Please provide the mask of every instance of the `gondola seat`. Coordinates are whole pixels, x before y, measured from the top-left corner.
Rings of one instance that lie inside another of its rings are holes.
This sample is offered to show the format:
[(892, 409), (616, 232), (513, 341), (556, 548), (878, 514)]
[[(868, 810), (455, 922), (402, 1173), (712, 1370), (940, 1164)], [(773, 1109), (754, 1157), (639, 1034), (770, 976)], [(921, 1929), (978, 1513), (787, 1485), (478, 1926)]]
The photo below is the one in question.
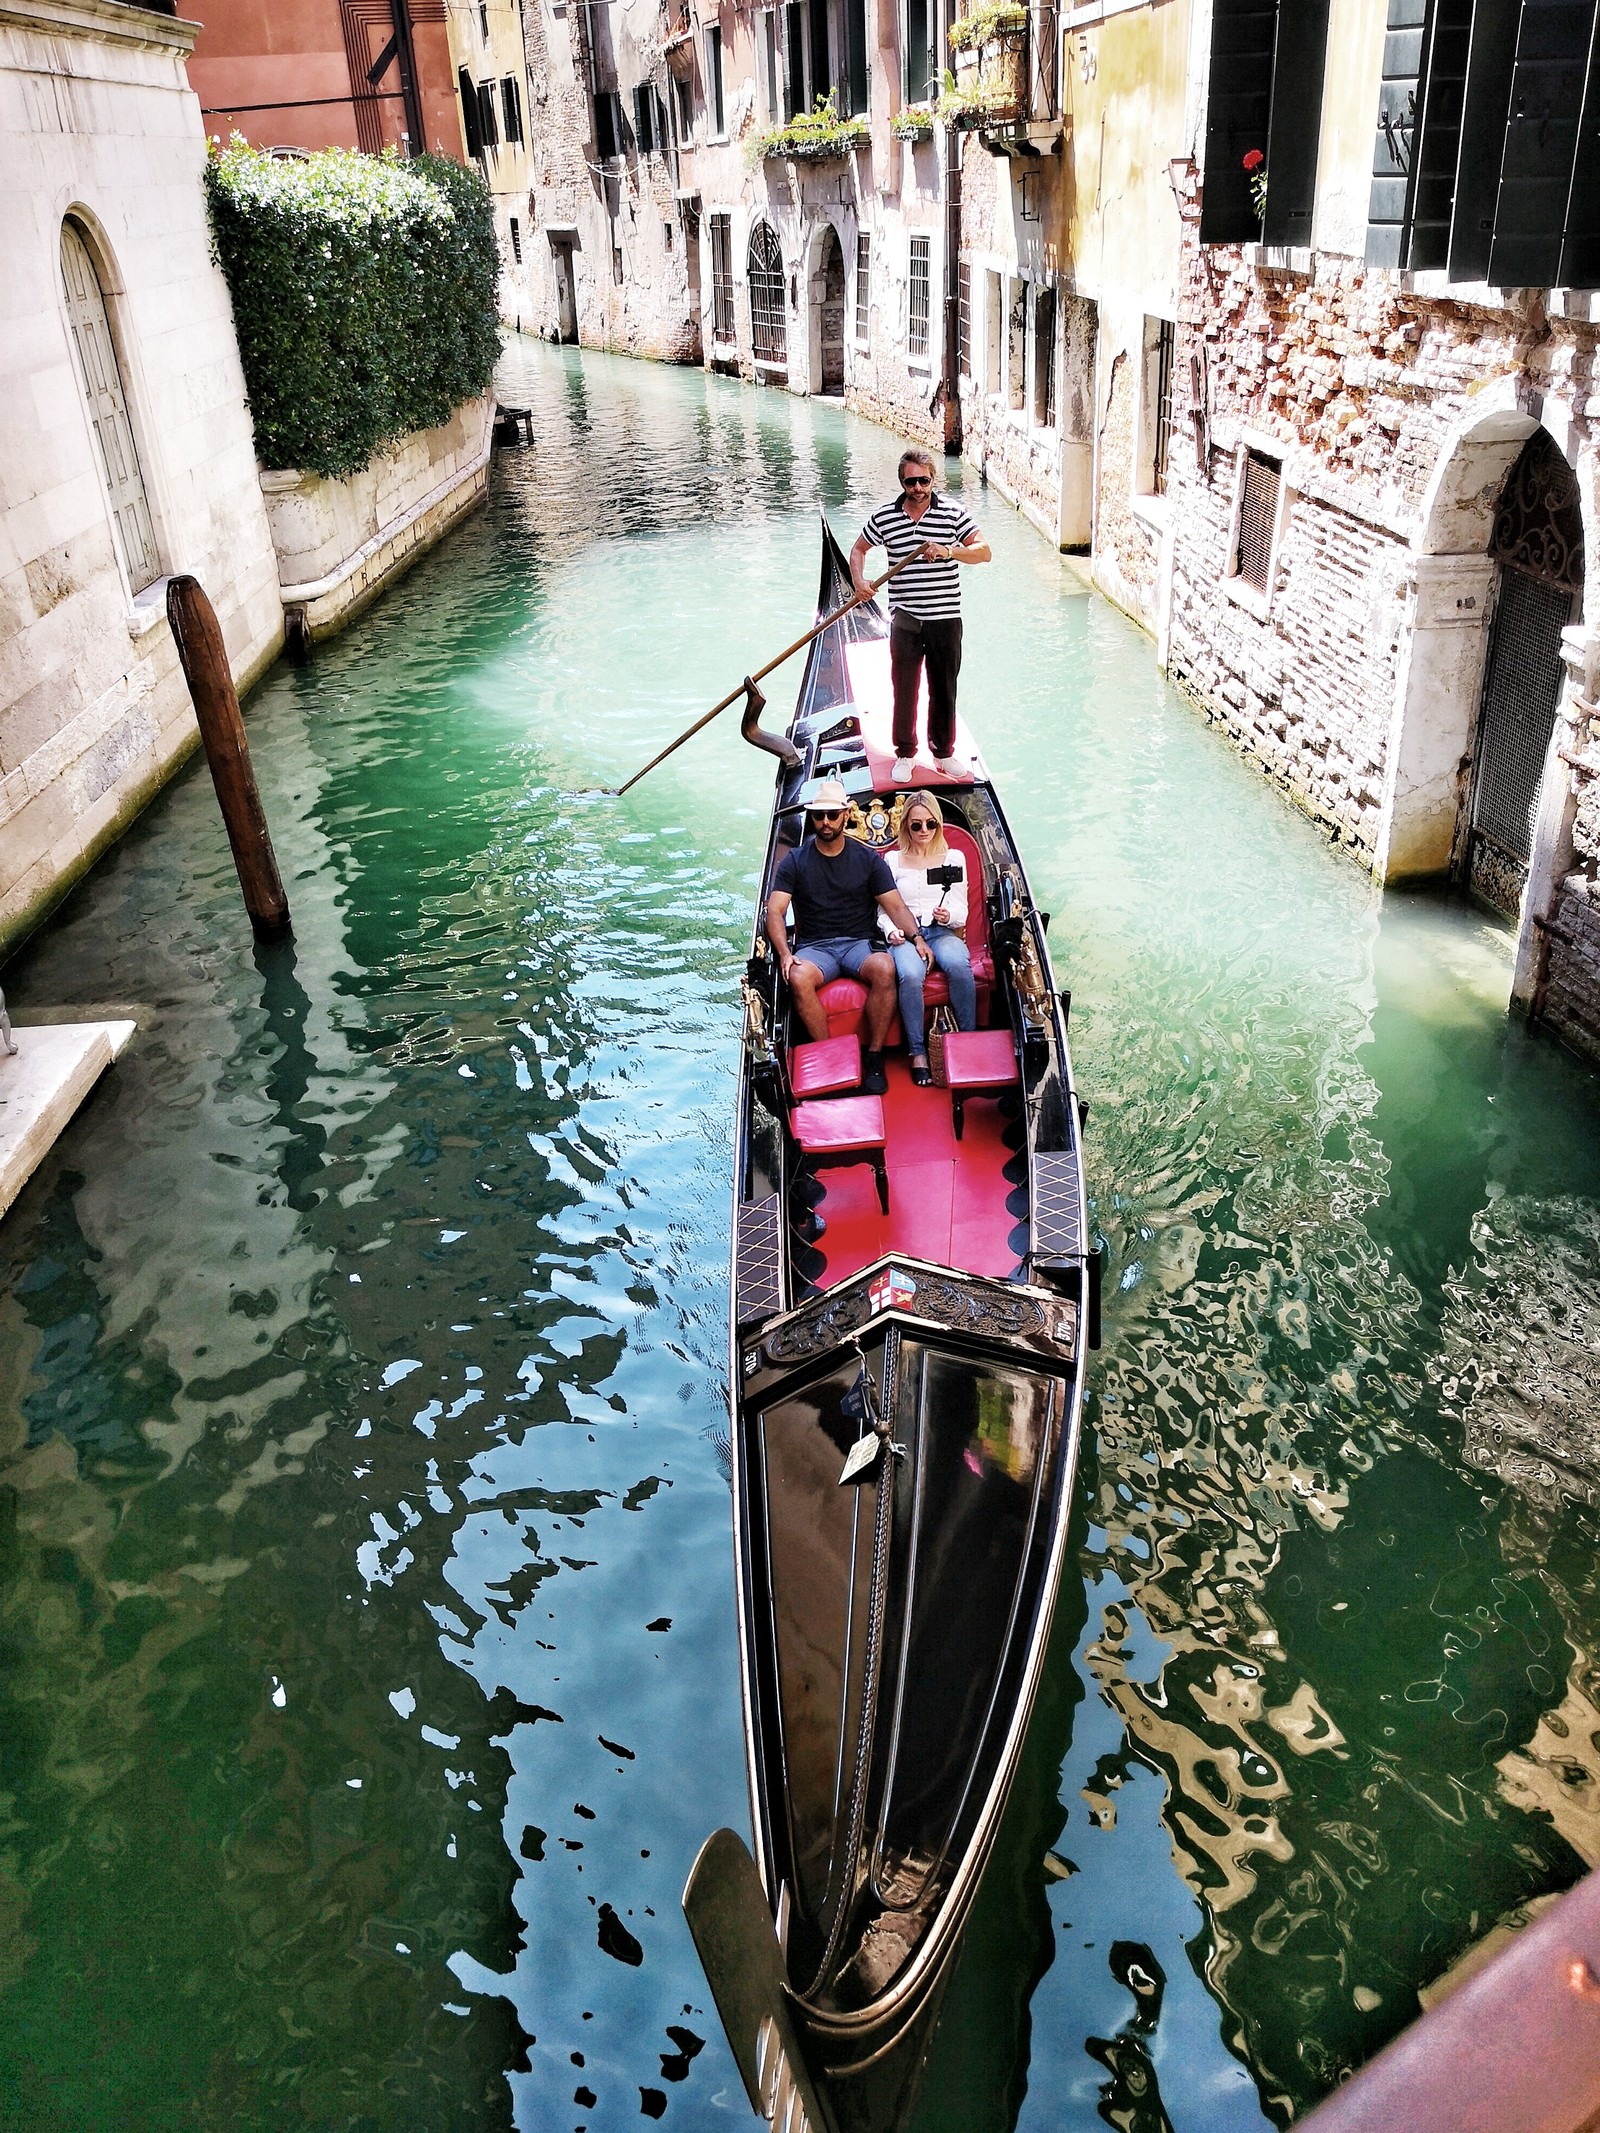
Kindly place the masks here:
[(831, 1096), (860, 1088), (862, 1066), (860, 1039), (854, 1033), (793, 1046), (789, 1054), (789, 1077), (793, 1095), (798, 1100)]
[[(952, 855), (959, 855), (967, 870), (968, 908), (966, 942), (976, 985), (978, 1027), (986, 1026), (995, 976), (990, 946), (985, 873), (975, 840), (968, 831), (948, 821), (945, 827), (946, 841)], [(819, 997), (828, 1016), (830, 1036), (860, 1033), (867, 994), (864, 985), (843, 976), (822, 987)], [(924, 985), (924, 1010), (949, 1003), (948, 983), (943, 973), (935, 969), (927, 973)], [(904, 1040), (897, 1013), (885, 1042), (892, 1049)]]
[(958, 1143), (963, 1138), (965, 1097), (975, 1093), (990, 1093), (1019, 1084), (1020, 1079), (1013, 1037), (1009, 1029), (949, 1033), (944, 1040), (945, 1073), (951, 1096), (953, 1132)]
[(813, 1170), (869, 1162), (874, 1172), (880, 1204), (885, 1216), (889, 1211), (889, 1186), (885, 1155), (886, 1125), (882, 1099), (874, 1095), (839, 1096), (827, 1101), (798, 1103), (789, 1113), (790, 1130), (804, 1160)]

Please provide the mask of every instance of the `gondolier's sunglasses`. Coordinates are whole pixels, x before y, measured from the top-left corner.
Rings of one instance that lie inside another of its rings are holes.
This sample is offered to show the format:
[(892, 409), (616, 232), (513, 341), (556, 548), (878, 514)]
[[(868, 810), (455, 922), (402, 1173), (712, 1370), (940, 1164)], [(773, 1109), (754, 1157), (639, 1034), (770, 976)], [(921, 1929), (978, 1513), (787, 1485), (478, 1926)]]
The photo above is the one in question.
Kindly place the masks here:
[(909, 477), (901, 476), (901, 486), (906, 488), (919, 487), (932, 487), (932, 476), (915, 476)]

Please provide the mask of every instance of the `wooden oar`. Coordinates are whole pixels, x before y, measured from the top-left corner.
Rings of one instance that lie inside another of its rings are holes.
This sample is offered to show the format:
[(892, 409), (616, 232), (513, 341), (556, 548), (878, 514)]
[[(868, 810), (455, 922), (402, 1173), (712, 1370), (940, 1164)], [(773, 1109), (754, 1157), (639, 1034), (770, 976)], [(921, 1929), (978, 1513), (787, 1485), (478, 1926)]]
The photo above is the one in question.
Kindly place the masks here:
[(621, 796), (731, 705), (745, 697), (755, 684), (809, 644), (825, 630), (867, 601), (918, 556), (914, 554), (894, 565), (882, 575), (774, 657), (681, 733), (618, 789), (600, 788), (614, 797)]

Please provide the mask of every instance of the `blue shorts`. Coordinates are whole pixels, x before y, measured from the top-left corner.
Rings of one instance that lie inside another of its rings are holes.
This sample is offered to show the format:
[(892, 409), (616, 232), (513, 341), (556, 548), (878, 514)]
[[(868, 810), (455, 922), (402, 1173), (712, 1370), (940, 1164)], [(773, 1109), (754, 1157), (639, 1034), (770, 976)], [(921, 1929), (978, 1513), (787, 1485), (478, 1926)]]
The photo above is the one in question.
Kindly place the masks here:
[(857, 979), (863, 964), (878, 947), (869, 939), (836, 938), (826, 941), (797, 943), (794, 952), (797, 959), (803, 959), (818, 970), (825, 984), (842, 975)]

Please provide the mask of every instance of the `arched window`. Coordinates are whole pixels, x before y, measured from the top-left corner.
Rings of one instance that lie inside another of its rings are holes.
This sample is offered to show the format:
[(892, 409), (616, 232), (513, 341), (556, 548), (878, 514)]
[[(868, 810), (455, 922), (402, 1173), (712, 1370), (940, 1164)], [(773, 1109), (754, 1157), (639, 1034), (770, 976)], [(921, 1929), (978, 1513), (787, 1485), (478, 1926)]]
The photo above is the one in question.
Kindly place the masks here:
[(786, 304), (783, 262), (779, 241), (770, 225), (760, 221), (751, 233), (747, 258), (754, 358), (759, 362), (780, 366), (786, 364)]
[(133, 592), (141, 592), (162, 575), (153, 526), (99, 273), (80, 229), (70, 219), (62, 225), (61, 262), (71, 336), (108, 493), (117, 544)]

